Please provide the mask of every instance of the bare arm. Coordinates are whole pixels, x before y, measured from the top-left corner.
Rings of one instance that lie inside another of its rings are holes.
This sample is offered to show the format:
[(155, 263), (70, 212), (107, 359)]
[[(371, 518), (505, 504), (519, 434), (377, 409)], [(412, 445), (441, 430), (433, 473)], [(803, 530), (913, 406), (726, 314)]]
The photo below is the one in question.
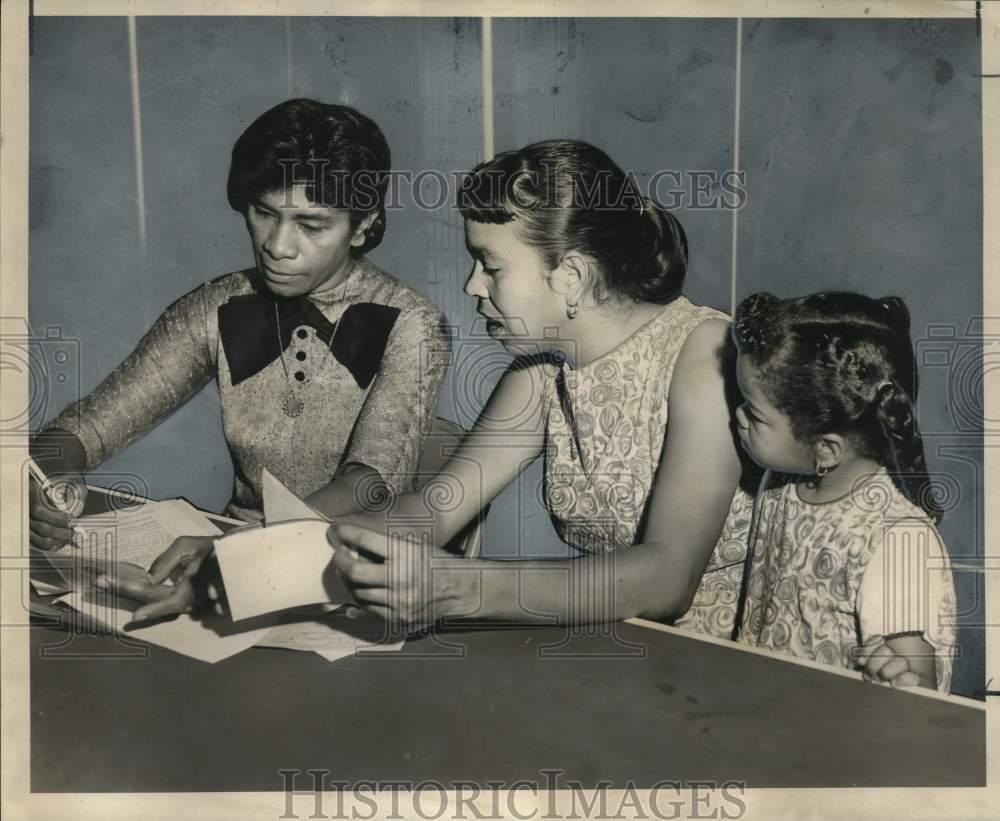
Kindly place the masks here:
[(354, 463), (345, 467), (336, 479), (318, 490), (305, 499), (308, 504), (328, 518), (335, 519), (359, 512), (375, 510), (384, 505), (389, 498), (390, 491), (378, 471), (366, 465)]
[[(730, 432), (730, 422), (718, 352), (729, 326), (721, 321), (709, 321), (693, 331), (678, 358), (669, 397), (669, 428), (651, 497), (644, 541), (627, 550), (559, 562), (523, 562), (470, 575), (472, 599), (482, 600), (481, 618), (522, 619), (525, 613), (551, 614), (560, 621), (587, 622), (616, 620), (636, 616), (671, 618), (682, 615), (689, 607), (721, 529), (739, 477), (740, 464)], [(570, 591), (582, 591), (578, 602)], [(564, 581), (558, 582), (555, 573), (560, 572)]]
[[(383, 534), (406, 531), (408, 522), (431, 522), (434, 544), (445, 545), (508, 485), (529, 464), (541, 454), (544, 442), (544, 420), (542, 416), (542, 371), (539, 365), (519, 361), (506, 372), (495, 388), (474, 427), (464, 438), (456, 451), (429, 484), (434, 484), (435, 493), (427, 496), (419, 491), (399, 494), (387, 512), (349, 516), (345, 520)], [(433, 505), (433, 497), (457, 500), (452, 505)]]
[[(351, 527), (338, 529), (340, 540), (385, 558), (385, 565), (353, 560), (341, 550), (334, 561), (349, 580), (365, 586), (358, 599), (383, 615), (397, 614), (406, 621), (429, 621), (446, 616), (472, 616), (489, 620), (520, 621), (599, 622), (638, 616), (672, 618), (687, 611), (721, 529), (740, 474), (740, 463), (732, 435), (720, 354), (729, 326), (721, 321), (707, 321), (692, 332), (677, 361), (669, 401), (669, 429), (651, 498), (644, 542), (627, 550), (575, 560), (518, 562), (458, 561), (421, 549), (432, 564), (433, 594), (420, 590), (411, 575), (388, 567), (393, 561), (414, 563), (412, 543), (387, 540)], [(485, 491), (494, 493), (510, 479), (515, 455), (508, 452), (502, 457), (480, 449)], [(494, 480), (495, 471), (505, 477), (503, 484)], [(505, 472), (495, 470), (500, 460)]]

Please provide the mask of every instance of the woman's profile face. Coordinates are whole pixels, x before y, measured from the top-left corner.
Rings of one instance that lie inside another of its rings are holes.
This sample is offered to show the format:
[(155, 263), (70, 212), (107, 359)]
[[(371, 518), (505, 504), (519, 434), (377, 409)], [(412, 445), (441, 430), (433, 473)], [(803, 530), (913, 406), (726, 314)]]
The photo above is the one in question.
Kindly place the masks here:
[(313, 203), (306, 195), (305, 185), (296, 185), (289, 189), (268, 192), (250, 203), (245, 216), (252, 243), (257, 266), (268, 289), (278, 296), (291, 297), (307, 294), (339, 283), (348, 275), (353, 265), (350, 247), (363, 245), (365, 221), (352, 230), (347, 211)]
[(465, 220), (466, 246), (475, 263), (464, 289), (466, 294), (477, 299), (477, 312), (487, 319), (487, 332), (511, 351), (517, 353), (536, 353), (551, 346), (553, 341), (551, 329), (558, 328), (566, 316), (565, 299), (550, 288), (547, 282), (548, 271), (540, 253), (517, 236), (514, 222), (497, 225)]

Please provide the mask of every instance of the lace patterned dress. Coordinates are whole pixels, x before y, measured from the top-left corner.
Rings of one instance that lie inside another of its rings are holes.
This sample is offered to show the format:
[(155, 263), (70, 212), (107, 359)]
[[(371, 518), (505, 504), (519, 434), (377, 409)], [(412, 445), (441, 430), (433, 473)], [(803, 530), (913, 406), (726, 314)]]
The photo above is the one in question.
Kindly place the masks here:
[[(661, 312), (613, 350), (582, 368), (548, 366), (544, 388), (547, 423), (545, 477), (545, 501), (555, 528), (563, 540), (585, 552), (600, 553), (626, 549), (641, 541), (648, 503), (668, 428), (668, 399), (671, 380), (678, 355), (692, 330), (707, 319), (729, 317), (713, 308), (694, 305), (682, 295), (666, 306)], [(698, 589), (693, 606), (676, 624), (728, 639), (732, 629), (753, 502), (751, 496), (737, 490), (728, 519)]]

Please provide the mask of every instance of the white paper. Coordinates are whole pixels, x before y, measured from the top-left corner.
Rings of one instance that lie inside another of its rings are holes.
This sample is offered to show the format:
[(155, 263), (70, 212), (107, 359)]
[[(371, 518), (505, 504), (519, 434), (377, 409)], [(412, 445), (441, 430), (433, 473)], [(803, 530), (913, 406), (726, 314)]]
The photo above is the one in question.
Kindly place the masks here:
[(353, 600), (331, 565), (334, 552), (326, 537), (329, 524), (325, 521), (297, 520), (239, 532), (216, 540), (216, 553), (232, 618), (237, 621), (266, 613), (307, 605), (330, 602), (349, 603)]
[(74, 549), (80, 551), (85, 562), (96, 564), (118, 561), (135, 564), (145, 569), (169, 547), (175, 539), (181, 536), (214, 536), (222, 534), (204, 515), (186, 501), (176, 499), (159, 502), (149, 502), (130, 508), (80, 518), (74, 522), (76, 535), (73, 545), (62, 548), (59, 554), (72, 555)]
[(404, 644), (406, 640), (386, 641), (385, 622), (369, 616), (353, 619), (343, 613), (282, 623), (272, 627), (256, 645), (308, 652), (314, 652), (329, 661), (352, 655), (358, 650), (373, 651), (398, 651)]
[[(176, 618), (129, 630), (126, 634), (178, 653), (210, 663), (215, 663), (255, 645), (273, 627), (274, 617), (264, 617), (249, 625), (234, 626), (227, 616), (209, 614), (200, 620), (186, 614), (180, 614)], [(115, 597), (95, 591), (75, 591), (59, 600), (101, 625), (116, 632), (123, 632), (122, 628), (132, 620), (132, 614), (139, 604), (126, 599)]]
[(66, 585), (61, 585), (51, 584), (41, 580), (31, 579), (30, 582), (31, 586), (36, 593), (41, 596), (47, 596), (65, 592), (68, 589)]
[(114, 573), (114, 562), (129, 562), (145, 569), (180, 536), (215, 536), (221, 533), (202, 512), (183, 499), (149, 501), (73, 520), (74, 542), (54, 552), (31, 550), (31, 580), (37, 591), (43, 595), (72, 590), (82, 573), (87, 579), (100, 572)]
[(264, 519), (267, 525), (296, 520), (308, 520), (312, 519), (325, 520), (325, 518), (290, 490), (265, 467), (262, 473), (262, 490)]

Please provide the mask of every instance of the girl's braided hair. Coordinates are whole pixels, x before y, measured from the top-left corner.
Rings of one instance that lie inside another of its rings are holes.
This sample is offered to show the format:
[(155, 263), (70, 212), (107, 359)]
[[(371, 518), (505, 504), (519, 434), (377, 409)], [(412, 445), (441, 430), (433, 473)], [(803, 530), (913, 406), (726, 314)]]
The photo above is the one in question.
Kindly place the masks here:
[(912, 502), (923, 508), (933, 521), (940, 522), (943, 513), (935, 498), (929, 478), (915, 411), (918, 383), (916, 365), (909, 333), (910, 319), (906, 304), (898, 296), (875, 299), (849, 292), (830, 292), (783, 300), (768, 293), (757, 293), (745, 299), (738, 307), (733, 320), (733, 336), (741, 354), (749, 357), (770, 402), (790, 419), (793, 434), (800, 442), (811, 443), (824, 434), (833, 433), (848, 437), (862, 455), (886, 465), (896, 485)]

